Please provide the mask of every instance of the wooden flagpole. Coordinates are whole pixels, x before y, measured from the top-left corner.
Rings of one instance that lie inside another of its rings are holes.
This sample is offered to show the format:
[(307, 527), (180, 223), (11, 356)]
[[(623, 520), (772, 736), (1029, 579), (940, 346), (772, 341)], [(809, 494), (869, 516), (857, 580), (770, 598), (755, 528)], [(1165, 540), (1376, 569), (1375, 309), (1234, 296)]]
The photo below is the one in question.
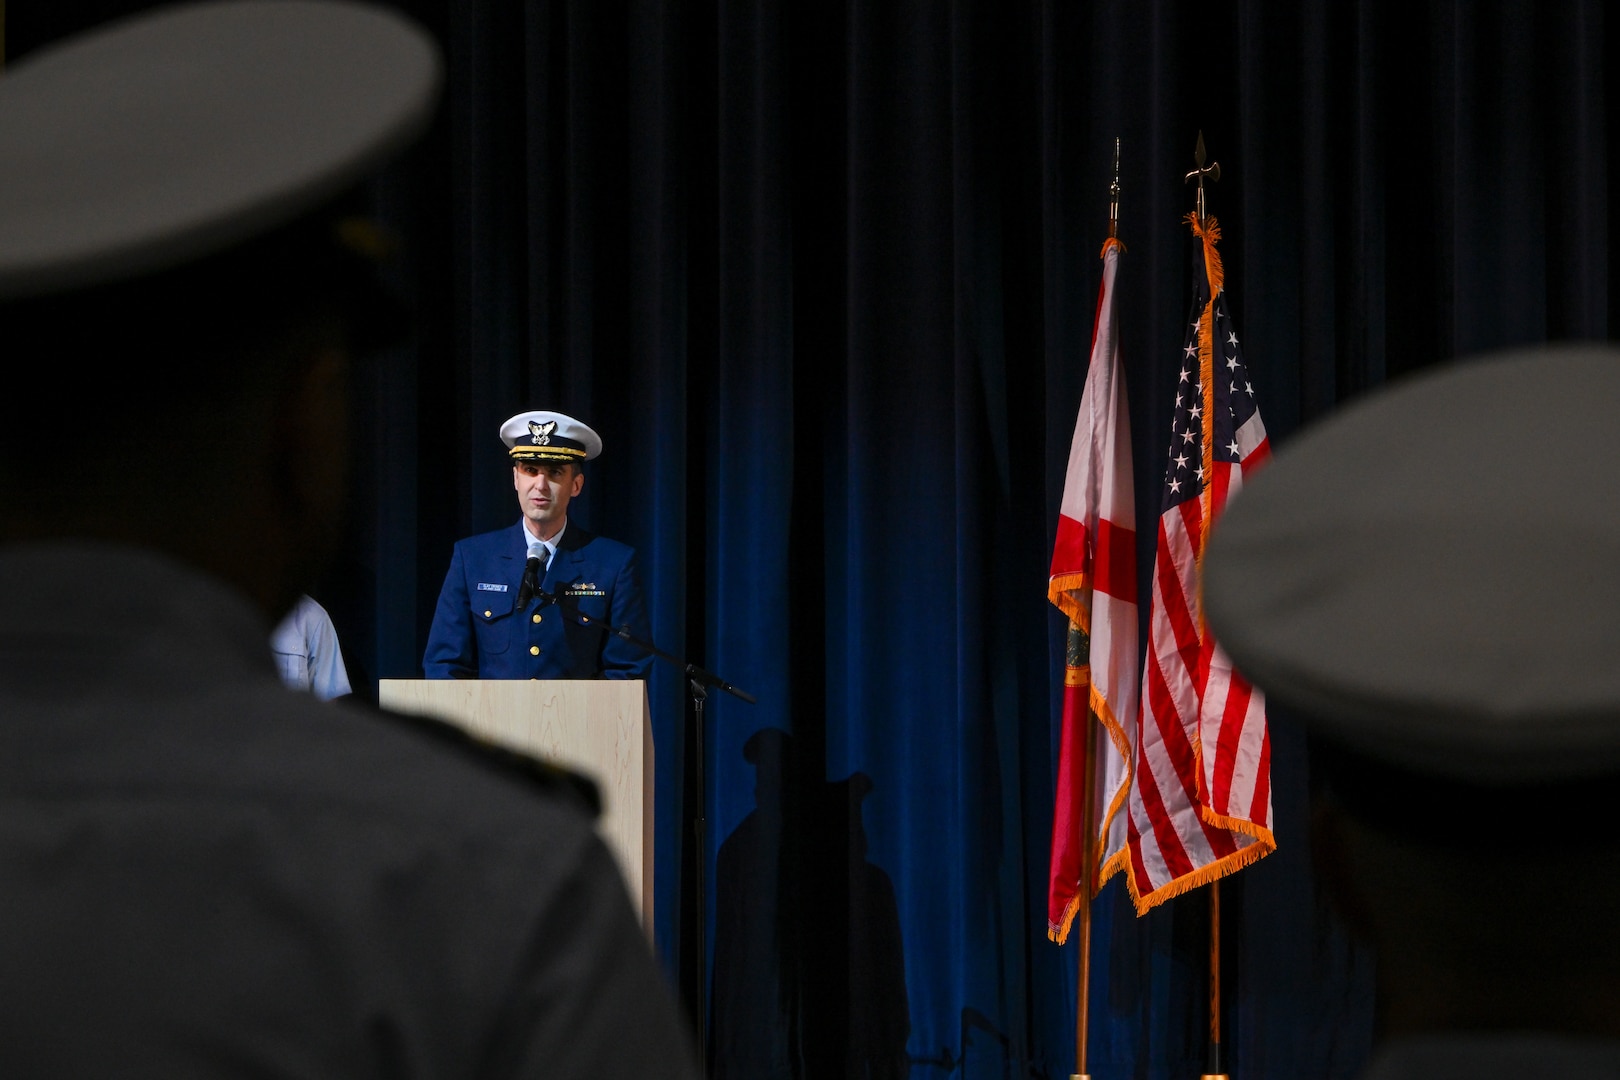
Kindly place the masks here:
[(1209, 1044), (1206, 1071), (1200, 1080), (1230, 1080), (1225, 1072), (1222, 1049), (1221, 1000), (1221, 922), (1220, 883), (1218, 879), (1209, 884), (1210, 912), (1209, 968), (1210, 973), (1209, 994)]
[(1086, 782), (1084, 810), (1082, 817), (1085, 841), (1083, 846), (1080, 885), (1080, 902), (1077, 913), (1078, 959), (1076, 1046), (1076, 1071), (1070, 1080), (1090, 1080), (1087, 1058), (1091, 929), (1091, 908), (1095, 875), (1094, 840), (1096, 828), (1092, 784), (1094, 777), (1097, 723), (1093, 720), (1088, 706), (1085, 722), (1086, 728), (1083, 776)]
[[(1091, 1080), (1088, 1070), (1089, 998), (1092, 901), (1095, 889), (1096, 859), (1096, 801), (1094, 788), (1098, 724), (1087, 704), (1085, 715), (1084, 763), (1080, 773), (1085, 783), (1082, 829), (1083, 843), (1081, 864), (1080, 901), (1077, 913), (1077, 967), (1076, 1068), (1070, 1080)], [(1109, 190), (1110, 197), (1108, 237), (1117, 240), (1120, 186), (1120, 139), (1116, 136), (1113, 177)]]
[[(1220, 949), (1221, 927), (1220, 884), (1218, 879), (1209, 884), (1210, 910), (1209, 964), (1209, 1038), (1206, 1069), (1200, 1080), (1228, 1080), (1222, 1055), (1221, 1009), (1221, 960)], [(1198, 134), (1194, 153), (1195, 169), (1185, 174), (1184, 183), (1197, 179), (1196, 214), (1201, 228), (1207, 218), (1205, 179), (1220, 181), (1219, 162), (1212, 162), (1206, 167), (1206, 149), (1201, 129)]]

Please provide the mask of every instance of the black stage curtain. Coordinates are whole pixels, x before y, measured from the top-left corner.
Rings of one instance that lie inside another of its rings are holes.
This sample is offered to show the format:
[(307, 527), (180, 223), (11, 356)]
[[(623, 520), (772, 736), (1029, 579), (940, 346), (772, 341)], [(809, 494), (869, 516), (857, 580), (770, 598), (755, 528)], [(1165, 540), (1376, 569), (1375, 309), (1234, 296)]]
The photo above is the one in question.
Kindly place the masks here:
[[(759, 706), (711, 699), (706, 809), (714, 1073), (727, 1077), (1066, 1076), (1072, 1067), (1075, 955), (1045, 941), (1044, 899), (1064, 625), (1044, 597), (1059, 494), (1088, 352), (1115, 136), (1123, 142), (1121, 308), (1143, 545), (1151, 543), (1191, 274), (1185, 173), (1199, 129), (1223, 171), (1209, 204), (1223, 226), (1228, 292), (1273, 444), (1357, 393), (1428, 364), (1524, 341), (1607, 337), (1615, 322), (1616, 29), (1597, 0), (1495, 3), (864, 0), (808, 3), (647, 0), (411, 1), (448, 48), (448, 99), (431, 137), (376, 187), (378, 211), (404, 234), (418, 337), (364, 380), (364, 450), (349, 561), (323, 591), (361, 676), (413, 676), (452, 540), (514, 518), (498, 422), (525, 407), (554, 407), (588, 419), (607, 443), (578, 508), (587, 525), (641, 549), (657, 639), (760, 695)], [(1296, 725), (1272, 714), (1277, 851), (1226, 887), (1228, 1065), (1250, 1080), (1350, 1076), (1364, 1060), (1373, 1027), (1368, 959), (1337, 930), (1315, 889), (1306, 846), (1307, 758)], [(1207, 913), (1198, 892), (1135, 919), (1116, 881), (1098, 900), (1091, 1071), (1102, 1077), (1185, 1077), (1202, 1071)], [(688, 798), (681, 680), (662, 671), (653, 683), (659, 788), (657, 941), (672, 971), (694, 971), (693, 942), (681, 938), (680, 810)], [(13, 53), (130, 3), (11, 6)]]

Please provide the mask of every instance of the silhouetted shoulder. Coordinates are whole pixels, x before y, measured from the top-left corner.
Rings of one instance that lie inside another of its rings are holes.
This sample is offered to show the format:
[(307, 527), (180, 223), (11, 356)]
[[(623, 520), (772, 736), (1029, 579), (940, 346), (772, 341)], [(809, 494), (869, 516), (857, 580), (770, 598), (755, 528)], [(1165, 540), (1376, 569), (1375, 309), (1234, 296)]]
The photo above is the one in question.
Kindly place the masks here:
[(531, 789), (536, 793), (576, 808), (593, 818), (600, 815), (602, 807), (598, 786), (589, 777), (564, 767), (478, 738), (452, 723), (432, 717), (391, 712), (364, 703), (344, 704), (343, 709), (369, 714), (380, 724), (396, 728), (450, 758), (514, 781)]

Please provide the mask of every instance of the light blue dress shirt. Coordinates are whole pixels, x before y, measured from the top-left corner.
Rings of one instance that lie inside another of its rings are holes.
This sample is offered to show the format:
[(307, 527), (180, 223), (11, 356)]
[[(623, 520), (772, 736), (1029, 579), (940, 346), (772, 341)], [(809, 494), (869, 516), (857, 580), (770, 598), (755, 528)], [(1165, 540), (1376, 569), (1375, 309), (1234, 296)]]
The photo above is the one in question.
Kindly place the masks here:
[(271, 644), (283, 682), (290, 687), (310, 692), (323, 701), (352, 693), (335, 630), (326, 609), (305, 594), (272, 633)]

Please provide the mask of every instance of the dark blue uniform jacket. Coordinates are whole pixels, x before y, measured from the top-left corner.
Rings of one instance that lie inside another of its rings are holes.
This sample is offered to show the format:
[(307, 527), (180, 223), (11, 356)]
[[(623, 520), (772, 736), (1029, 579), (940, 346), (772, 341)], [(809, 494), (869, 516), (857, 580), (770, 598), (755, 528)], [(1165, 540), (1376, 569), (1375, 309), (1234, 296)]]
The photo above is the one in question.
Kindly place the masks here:
[(644, 639), (649, 633), (633, 548), (591, 533), (570, 521), (542, 584), (545, 591), (567, 598), (589, 622), (584, 624), (561, 605), (533, 599), (520, 611), (515, 609), (531, 539), (521, 520), (511, 527), (458, 541), (439, 598), (424, 657), (426, 678), (539, 679), (572, 678), (646, 678), (651, 656), (606, 631), (603, 622), (625, 627)]

